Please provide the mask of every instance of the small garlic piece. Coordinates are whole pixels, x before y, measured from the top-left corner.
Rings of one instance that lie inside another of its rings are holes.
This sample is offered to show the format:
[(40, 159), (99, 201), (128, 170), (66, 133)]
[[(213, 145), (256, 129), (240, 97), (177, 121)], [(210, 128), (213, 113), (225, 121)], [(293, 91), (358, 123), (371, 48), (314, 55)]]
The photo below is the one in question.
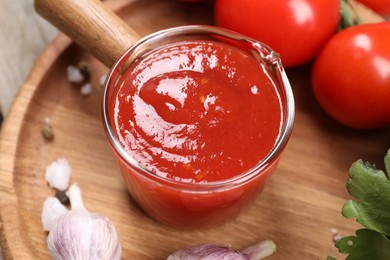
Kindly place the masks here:
[(45, 178), (51, 188), (55, 188), (62, 191), (66, 190), (68, 187), (71, 174), (71, 169), (68, 162), (65, 158), (59, 158), (46, 167)]
[(42, 224), (45, 231), (50, 231), (59, 218), (63, 215), (68, 212), (68, 209), (55, 197), (48, 197), (44, 202), (41, 217)]
[(89, 83), (87, 83), (83, 85), (80, 89), (81, 94), (85, 96), (86, 96), (92, 93), (92, 85)]
[(87, 260), (91, 259), (98, 260), (108, 259), (112, 260), (121, 259), (121, 247), (114, 225), (110, 222), (108, 218), (96, 213), (90, 213), (85, 209), (82, 201), (81, 192), (77, 185), (72, 185), (67, 192), (72, 209), (60, 217), (50, 232), (47, 240), (49, 252), (52, 260), (86, 259)]
[(106, 80), (107, 76), (108, 75), (102, 75), (99, 80), (99, 83), (101, 87), (104, 87), (105, 85)]
[(78, 83), (82, 82), (85, 78), (81, 71), (80, 71), (78, 67), (70, 65), (70, 66), (67, 67), (67, 77), (69, 82), (74, 83)]
[(185, 260), (189, 259), (196, 260), (216, 259), (233, 260), (259, 260), (271, 255), (276, 251), (276, 247), (273, 241), (269, 240), (266, 240), (261, 242), (247, 248), (241, 251), (234, 250), (230, 247), (213, 244), (202, 244), (191, 247), (184, 249), (179, 250), (169, 256), (166, 260)]
[(271, 240), (265, 240), (258, 243), (245, 249), (240, 251), (241, 253), (247, 257), (247, 259), (253, 260), (257, 260), (262, 259), (271, 255), (276, 251), (276, 247), (275, 243)]

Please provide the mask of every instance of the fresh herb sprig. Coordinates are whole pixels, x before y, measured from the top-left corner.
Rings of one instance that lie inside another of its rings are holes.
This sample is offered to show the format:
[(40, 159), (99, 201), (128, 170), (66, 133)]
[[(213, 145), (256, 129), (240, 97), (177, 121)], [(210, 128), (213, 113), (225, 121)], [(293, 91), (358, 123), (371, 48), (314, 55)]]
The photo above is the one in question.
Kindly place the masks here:
[[(390, 182), (389, 178), (390, 170), (390, 148), (384, 158), (386, 172), (378, 169), (372, 164), (359, 160), (352, 164), (349, 171), (349, 176), (347, 180), (347, 189), (349, 193), (354, 199), (347, 201), (342, 208), (342, 215), (347, 218), (354, 218), (366, 228), (355, 231), (357, 236), (352, 236), (344, 237), (335, 244), (340, 253), (348, 254), (347, 260), (373, 259), (380, 260), (390, 259)], [(327, 260), (336, 259), (329, 256)]]

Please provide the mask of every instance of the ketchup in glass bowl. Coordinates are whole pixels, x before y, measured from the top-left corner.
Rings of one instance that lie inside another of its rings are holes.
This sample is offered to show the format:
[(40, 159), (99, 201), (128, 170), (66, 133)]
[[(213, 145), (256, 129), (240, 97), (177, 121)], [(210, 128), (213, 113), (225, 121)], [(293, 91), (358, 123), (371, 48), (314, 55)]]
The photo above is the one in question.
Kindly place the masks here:
[(294, 117), (294, 101), (292, 91), (278, 55), (265, 45), (230, 31), (215, 27), (198, 25), (177, 27), (157, 32), (140, 40), (127, 51), (113, 67), (107, 79), (103, 98), (102, 115), (105, 131), (129, 193), (144, 211), (156, 220), (177, 228), (191, 229), (216, 226), (236, 217), (242, 209), (256, 198), (274, 169), (291, 134)]

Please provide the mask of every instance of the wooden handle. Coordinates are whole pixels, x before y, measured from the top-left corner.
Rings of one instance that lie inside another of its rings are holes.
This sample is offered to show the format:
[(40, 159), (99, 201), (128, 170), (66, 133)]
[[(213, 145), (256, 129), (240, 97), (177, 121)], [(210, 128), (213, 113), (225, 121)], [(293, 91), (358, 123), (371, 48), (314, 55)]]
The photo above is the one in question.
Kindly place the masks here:
[(75, 42), (88, 51), (107, 66), (111, 67), (130, 46), (139, 39), (139, 36), (123, 21), (115, 14), (106, 8), (100, 1), (96, 0), (35, 0), (34, 3), (35, 8), (38, 13), (74, 40)]

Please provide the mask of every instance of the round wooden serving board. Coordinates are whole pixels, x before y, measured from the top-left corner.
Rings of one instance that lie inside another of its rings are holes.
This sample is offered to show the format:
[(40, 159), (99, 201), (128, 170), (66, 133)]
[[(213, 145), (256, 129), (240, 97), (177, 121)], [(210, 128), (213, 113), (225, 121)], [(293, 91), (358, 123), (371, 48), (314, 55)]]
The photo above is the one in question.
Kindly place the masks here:
[[(82, 190), (86, 208), (90, 211), (100, 213), (111, 219), (118, 231), (123, 249), (123, 259), (164, 259), (171, 253), (181, 248), (207, 242), (229, 245), (239, 250), (261, 240), (273, 239), (277, 246), (277, 252), (268, 259), (325, 259), (327, 255), (338, 255), (332, 241), (332, 229), (337, 229), (343, 235), (352, 235), (359, 226), (354, 220), (347, 220), (342, 217), (340, 211), (345, 200), (349, 198), (345, 188), (345, 182), (350, 164), (361, 157), (383, 167), (383, 157), (390, 144), (390, 129), (366, 131), (352, 130), (338, 125), (323, 112), (314, 99), (310, 86), (310, 65), (287, 71), (295, 94), (297, 111), (295, 129), (279, 165), (264, 191), (257, 199), (255, 205), (243, 212), (238, 219), (221, 226), (205, 230), (187, 231), (176, 230), (158, 223), (147, 216), (135, 204), (127, 192), (108, 146), (100, 119), (100, 101), (101, 89), (99, 78), (109, 72), (107, 68), (73, 43), (61, 33), (39, 57), (16, 99), (3, 125), (0, 142), (0, 211), (1, 243), (6, 259), (48, 259), (46, 240), (47, 234), (42, 228), (41, 219), (42, 204), (48, 196), (53, 196), (55, 191), (49, 188), (44, 178), (46, 166), (61, 156), (68, 160), (72, 169), (71, 183), (77, 182)], [(212, 24), (212, 8), (208, 3), (198, 4), (181, 3), (170, 0), (145, 0), (131, 1), (118, 0), (107, 3), (136, 31), (142, 36), (160, 29), (185, 24)], [(68, 82), (66, 74), (67, 65), (76, 65), (82, 60), (90, 63), (91, 76), (89, 80), (94, 90), (88, 97), (80, 94), (80, 86)], [(53, 124), (55, 139), (48, 142), (40, 135), (46, 117)]]

